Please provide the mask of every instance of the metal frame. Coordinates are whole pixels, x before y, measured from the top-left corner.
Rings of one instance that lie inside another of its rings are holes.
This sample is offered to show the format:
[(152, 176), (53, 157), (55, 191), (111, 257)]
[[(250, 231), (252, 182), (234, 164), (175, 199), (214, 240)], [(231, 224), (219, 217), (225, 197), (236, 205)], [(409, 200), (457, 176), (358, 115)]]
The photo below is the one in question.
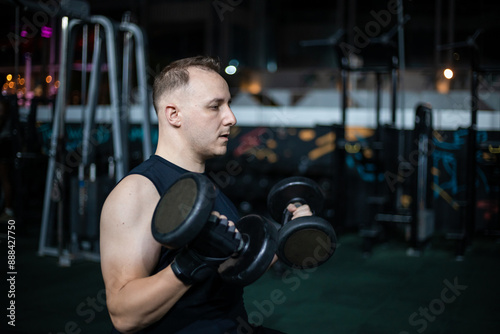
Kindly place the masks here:
[[(152, 153), (151, 126), (150, 107), (147, 80), (146, 50), (146, 41), (145, 34), (140, 27), (132, 23), (126, 22), (121, 22), (120, 29), (129, 33), (134, 37), (135, 45), (135, 52), (137, 76), (139, 99), (143, 114), (142, 128), (144, 136), (149, 136), (143, 139), (143, 159), (145, 160), (150, 157)], [(125, 67), (125, 61), (126, 49), (124, 52), (124, 69)], [(128, 95), (128, 92), (124, 91)]]
[[(59, 263), (68, 266), (72, 259), (83, 258), (94, 260), (99, 260), (99, 253), (80, 251), (78, 244), (78, 235), (75, 225), (82, 223), (70, 224), (71, 238), (68, 247), (64, 245), (62, 216), (63, 198), (58, 198), (59, 215), (57, 219), (58, 247), (48, 245), (49, 238), (48, 233), (54, 229), (53, 215), (54, 194), (61, 190), (59, 186), (64, 188), (64, 174), (71, 171), (71, 167), (65, 165), (65, 161), (58, 160), (58, 155), (61, 151), (64, 140), (64, 129), (71, 70), (71, 66), (73, 59), (73, 48), (76, 37), (76, 28), (82, 26), (93, 25), (95, 30), (94, 48), (87, 103), (82, 108), (83, 116), (82, 155), (78, 170), (80, 187), (84, 186), (85, 172), (91, 163), (91, 150), (90, 146), (91, 132), (95, 125), (95, 117), (101, 72), (101, 66), (103, 62), (102, 43), (106, 40), (106, 53), (107, 59), (113, 143), (114, 164), (115, 168), (114, 173), (115, 182), (121, 180), (125, 175), (128, 169), (128, 145), (127, 134), (129, 106), (122, 97), (129, 97), (129, 75), (124, 75), (123, 87), (120, 89), (117, 63), (117, 48), (116, 44), (117, 30), (126, 32), (126, 38), (134, 37), (137, 74), (141, 107), (144, 113), (142, 128), (144, 132), (143, 147), (143, 154), (144, 160), (152, 154), (152, 146), (150, 132), (150, 119), (149, 100), (146, 73), (145, 40), (143, 31), (133, 23), (125, 22), (119, 25), (114, 23), (108, 18), (96, 15), (90, 17), (86, 20), (62, 18), (61, 48), (60, 57), (60, 68), (59, 72), (60, 82), (53, 121), (47, 174), (38, 252), (41, 256), (46, 255), (59, 256)], [(125, 45), (123, 52), (124, 68), (129, 66), (130, 45)], [(86, 72), (86, 58), (81, 70)], [(85, 192), (79, 191), (80, 196)]]

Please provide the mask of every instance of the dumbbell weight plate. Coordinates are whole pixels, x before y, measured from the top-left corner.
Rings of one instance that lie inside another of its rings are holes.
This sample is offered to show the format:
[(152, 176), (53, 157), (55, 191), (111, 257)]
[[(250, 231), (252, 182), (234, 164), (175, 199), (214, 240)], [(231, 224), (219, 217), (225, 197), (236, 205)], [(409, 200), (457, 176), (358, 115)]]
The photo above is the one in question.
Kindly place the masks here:
[(309, 205), (313, 213), (318, 214), (323, 209), (324, 197), (322, 190), (313, 180), (305, 177), (296, 176), (283, 179), (274, 185), (270, 191), (267, 200), (267, 206), (271, 216), (275, 220), (280, 223), (283, 223), (283, 218), (286, 213), (288, 204), (298, 202)]
[(306, 216), (297, 218), (283, 226), (279, 232), (279, 244), (277, 254), (280, 260), (287, 265), (299, 269), (314, 268), (326, 262), (335, 252), (337, 241), (336, 235), (333, 228), (329, 222), (317, 216)]
[(176, 249), (181, 247), (193, 240), (200, 232), (212, 212), (214, 200), (216, 195), (214, 186), (209, 179), (201, 174), (191, 173), (186, 173), (177, 180), (162, 196), (156, 207), (152, 221), (152, 234), (156, 241), (165, 246), (172, 249)]
[(277, 230), (268, 220), (258, 215), (248, 215), (235, 222), (236, 227), (241, 234), (246, 243), (245, 248), (238, 253), (236, 257), (231, 258), (227, 260), (219, 266), (219, 272), (223, 280), (236, 284), (245, 286), (251, 284), (259, 278), (265, 273), (272, 261), (277, 250)]

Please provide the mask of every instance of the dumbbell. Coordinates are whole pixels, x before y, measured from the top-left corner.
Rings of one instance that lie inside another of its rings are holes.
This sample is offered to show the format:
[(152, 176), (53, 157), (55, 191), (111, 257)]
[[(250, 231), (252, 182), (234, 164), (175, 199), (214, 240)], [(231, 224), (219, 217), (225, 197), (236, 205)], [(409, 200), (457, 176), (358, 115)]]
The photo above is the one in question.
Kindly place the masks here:
[[(216, 196), (216, 189), (212, 182), (204, 175), (195, 173), (186, 173), (181, 176), (161, 197), (155, 209), (152, 220), (151, 228), (154, 239), (164, 246), (170, 249), (178, 249), (190, 244), (194, 239), (207, 237), (205, 233), (211, 233), (209, 240), (216, 240), (220, 235), (216, 235), (213, 228), (208, 228), (208, 224), (222, 224), (221, 228), (226, 228), (234, 232), (234, 240), (229, 242), (234, 249), (233, 254), (218, 266), (218, 272), (223, 280), (240, 285), (249, 285), (263, 275), (273, 260), (277, 247), (277, 231), (270, 221), (258, 215), (248, 215), (235, 222), (235, 226), (228, 226), (227, 221), (222, 221), (212, 214)], [(227, 243), (229, 241), (219, 240)]]
[[(327, 261), (335, 252), (337, 241), (336, 235), (331, 223), (322, 218), (315, 215), (323, 210), (324, 198), (322, 190), (313, 180), (305, 177), (291, 177), (281, 180), (272, 187), (267, 198), (267, 207), (272, 218), (279, 224), (277, 257), (284, 263), (294, 268), (303, 269), (316, 267)], [(286, 209), (290, 203), (298, 206), (308, 204), (314, 216), (305, 216), (291, 220), (292, 214)]]

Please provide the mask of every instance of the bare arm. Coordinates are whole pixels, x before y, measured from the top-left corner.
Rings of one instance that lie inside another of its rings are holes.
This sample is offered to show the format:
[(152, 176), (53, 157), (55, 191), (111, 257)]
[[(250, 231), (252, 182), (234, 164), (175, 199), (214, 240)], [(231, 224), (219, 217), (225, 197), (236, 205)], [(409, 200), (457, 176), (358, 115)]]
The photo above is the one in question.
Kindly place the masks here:
[(176, 277), (169, 266), (155, 275), (150, 276), (158, 261), (160, 255), (161, 245), (154, 240), (151, 233), (151, 219), (155, 208), (160, 197), (154, 185), (145, 177), (138, 175), (130, 175), (120, 182), (107, 199), (103, 207), (101, 218), (101, 268), (106, 289), (107, 305), (111, 319), (115, 327), (122, 333), (133, 333), (157, 321), (168, 312), (189, 288)]

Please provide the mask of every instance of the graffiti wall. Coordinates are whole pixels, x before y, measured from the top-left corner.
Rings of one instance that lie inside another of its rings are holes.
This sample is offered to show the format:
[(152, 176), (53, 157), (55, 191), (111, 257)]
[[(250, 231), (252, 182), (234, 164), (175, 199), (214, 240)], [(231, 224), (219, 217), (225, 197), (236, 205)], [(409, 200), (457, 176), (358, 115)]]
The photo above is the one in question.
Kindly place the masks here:
[[(226, 155), (209, 161), (206, 172), (233, 200), (243, 213), (252, 212), (265, 213), (267, 193), (274, 183), (287, 176), (302, 175), (314, 178), (320, 185), (326, 194), (326, 209), (324, 215), (334, 220), (336, 225), (348, 228), (356, 228), (370, 223), (377, 212), (396, 212), (408, 209), (414, 199), (410, 190), (411, 180), (416, 180), (419, 162), (418, 153), (412, 144), (412, 131), (401, 131), (388, 127), (382, 127), (377, 130), (360, 127), (319, 126), (311, 128), (233, 127)], [(430, 181), (431, 205), (435, 213), (436, 231), (445, 233), (461, 231), (463, 223), (463, 211), (466, 205), (466, 145), (468, 129), (459, 129), (455, 131), (434, 131), (429, 142)], [(476, 171), (476, 229), (485, 233), (495, 233), (500, 230), (500, 132), (477, 131)], [(111, 129), (109, 124), (97, 125), (92, 135), (92, 145), (97, 163), (103, 166), (97, 170), (106, 173), (108, 158), (112, 156)], [(78, 160), (82, 134), (80, 124), (67, 124), (66, 131), (67, 164)], [(142, 161), (142, 128), (133, 124), (129, 130), (130, 169)], [(40, 124), (37, 131), (47, 153), (52, 128), (48, 124)], [(158, 134), (157, 128), (152, 128), (153, 147), (155, 148)]]

